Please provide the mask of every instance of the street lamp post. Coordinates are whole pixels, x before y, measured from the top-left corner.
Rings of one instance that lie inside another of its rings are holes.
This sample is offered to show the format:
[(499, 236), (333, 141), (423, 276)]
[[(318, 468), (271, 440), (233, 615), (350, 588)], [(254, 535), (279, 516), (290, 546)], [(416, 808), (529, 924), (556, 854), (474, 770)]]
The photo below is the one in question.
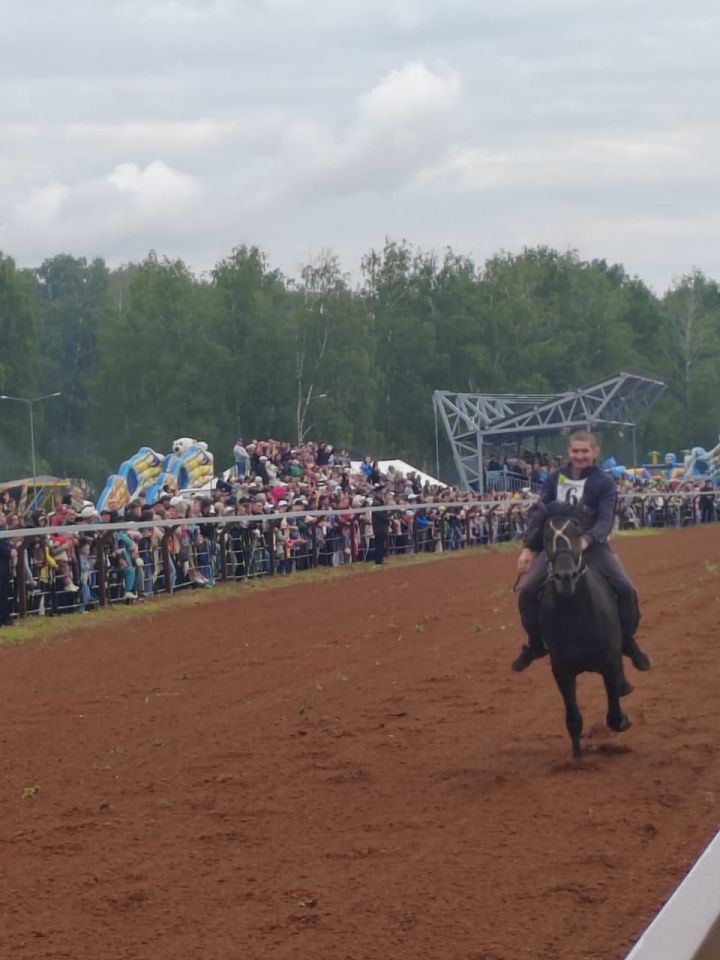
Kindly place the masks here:
[(29, 410), (32, 469), (33, 498), (36, 494), (36, 466), (35, 451), (34, 428), (34, 419), (33, 408), (34, 404), (44, 400), (62, 396), (60, 392), (56, 392), (51, 394), (35, 398), (24, 398), (6, 395), (0, 395), (0, 400), (9, 400), (28, 404)]

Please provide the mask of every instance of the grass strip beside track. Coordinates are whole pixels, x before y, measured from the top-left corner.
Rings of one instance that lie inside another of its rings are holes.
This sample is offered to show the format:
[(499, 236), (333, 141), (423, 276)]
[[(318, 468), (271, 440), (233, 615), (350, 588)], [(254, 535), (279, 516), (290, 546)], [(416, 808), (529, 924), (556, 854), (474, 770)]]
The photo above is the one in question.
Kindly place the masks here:
[[(239, 598), (250, 593), (278, 589), (306, 583), (314, 583), (351, 576), (368, 575), (379, 572), (373, 563), (358, 563), (331, 568), (317, 567), (312, 570), (295, 572), (287, 576), (264, 577), (240, 583), (219, 584), (209, 590), (183, 590), (172, 595), (164, 594), (156, 595), (142, 603), (117, 602), (109, 606), (81, 615), (70, 613), (52, 617), (40, 617), (31, 615), (23, 621), (14, 621), (12, 626), (0, 631), (0, 646), (12, 646), (32, 640), (48, 643), (53, 639), (81, 630), (103, 628), (120, 617), (137, 618), (164, 611), (180, 609), (184, 606), (195, 606), (222, 600)], [(511, 541), (484, 547), (469, 547), (462, 550), (425, 553), (389, 558), (384, 569), (396, 569), (400, 566), (441, 562), (468, 555), (469, 550), (477, 553), (478, 557), (520, 549), (520, 541)], [(658, 528), (645, 528), (638, 530), (617, 531), (613, 536), (625, 538), (647, 537), (670, 531)]]
[(43, 644), (49, 644), (51, 640), (88, 629), (102, 629), (120, 618), (139, 618), (165, 611), (181, 609), (185, 606), (196, 606), (223, 600), (239, 599), (249, 594), (304, 584), (323, 582), (359, 575), (376, 575), (390, 569), (446, 561), (467, 556), (469, 550), (481, 557), (518, 549), (519, 545), (516, 540), (486, 547), (436, 553), (425, 553), (389, 558), (380, 570), (372, 562), (351, 564), (338, 567), (319, 567), (306, 571), (297, 571), (289, 575), (268, 576), (239, 583), (221, 583), (210, 589), (182, 590), (172, 595), (158, 594), (141, 603), (118, 601), (111, 605), (81, 614), (72, 612), (52, 617), (31, 615), (22, 621), (16, 620), (10, 627), (0, 630), (0, 647), (17, 645), (32, 640), (38, 640)]

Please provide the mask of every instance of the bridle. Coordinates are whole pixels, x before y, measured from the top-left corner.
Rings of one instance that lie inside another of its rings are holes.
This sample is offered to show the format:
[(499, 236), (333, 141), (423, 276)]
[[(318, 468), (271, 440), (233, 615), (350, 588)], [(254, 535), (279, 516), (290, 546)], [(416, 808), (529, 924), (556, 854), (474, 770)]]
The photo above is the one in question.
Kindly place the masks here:
[(579, 530), (577, 522), (571, 518), (565, 519), (561, 524), (558, 518), (551, 518), (546, 522), (545, 531), (545, 549), (548, 560), (548, 571), (546, 582), (551, 582), (565, 586), (568, 584), (567, 571), (559, 571), (556, 564), (559, 556), (568, 555), (572, 558), (572, 568), (569, 580), (570, 592), (574, 591), (579, 580), (585, 575), (587, 568), (579, 542)]

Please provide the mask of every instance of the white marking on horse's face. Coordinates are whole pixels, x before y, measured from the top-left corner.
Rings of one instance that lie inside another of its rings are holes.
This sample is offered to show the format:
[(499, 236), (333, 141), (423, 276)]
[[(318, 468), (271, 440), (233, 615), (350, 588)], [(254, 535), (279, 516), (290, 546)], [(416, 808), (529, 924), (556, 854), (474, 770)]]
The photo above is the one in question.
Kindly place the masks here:
[(545, 542), (549, 565), (549, 579), (553, 581), (558, 592), (565, 595), (574, 594), (577, 582), (584, 570), (580, 540), (580, 528), (573, 518), (564, 519), (554, 518), (547, 523)]
[(553, 533), (552, 548), (552, 554), (555, 555), (563, 548), (557, 545), (561, 539), (564, 543), (564, 548), (569, 551), (573, 551), (573, 545), (566, 533), (568, 527), (571, 523), (571, 520), (566, 520), (559, 529), (554, 522), (550, 525)]

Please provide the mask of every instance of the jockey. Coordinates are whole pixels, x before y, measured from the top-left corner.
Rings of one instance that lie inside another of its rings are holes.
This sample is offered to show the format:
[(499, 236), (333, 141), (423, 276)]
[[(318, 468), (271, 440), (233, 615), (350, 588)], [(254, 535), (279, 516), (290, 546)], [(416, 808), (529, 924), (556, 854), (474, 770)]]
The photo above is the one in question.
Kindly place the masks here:
[[(602, 471), (595, 463), (599, 450), (596, 438), (589, 431), (576, 431), (569, 438), (568, 455), (569, 463), (551, 474), (543, 487), (540, 500), (544, 503), (579, 504), (590, 521), (581, 539), (585, 562), (604, 576), (616, 594), (623, 641), (623, 652), (639, 671), (651, 670), (652, 660), (638, 645), (634, 637), (640, 618), (637, 593), (619, 559), (607, 542), (613, 528), (617, 493), (613, 478)], [(518, 560), (517, 569), (522, 578), (519, 594), (519, 612), (528, 640), (510, 667), (515, 672), (523, 671), (536, 659), (546, 654), (539, 627), (539, 595), (547, 570), (547, 559), (542, 547), (542, 526), (530, 523)]]

